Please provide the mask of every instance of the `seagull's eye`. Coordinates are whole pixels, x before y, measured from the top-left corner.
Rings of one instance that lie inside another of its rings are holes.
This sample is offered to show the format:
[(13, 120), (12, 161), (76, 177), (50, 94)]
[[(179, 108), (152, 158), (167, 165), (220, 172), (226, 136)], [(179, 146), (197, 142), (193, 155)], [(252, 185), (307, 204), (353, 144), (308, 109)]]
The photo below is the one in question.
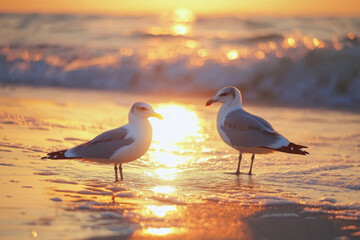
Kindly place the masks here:
[(219, 95), (222, 97), (225, 96), (229, 93), (223, 93)]
[(145, 107), (140, 107), (139, 109), (143, 111), (147, 110), (147, 108)]

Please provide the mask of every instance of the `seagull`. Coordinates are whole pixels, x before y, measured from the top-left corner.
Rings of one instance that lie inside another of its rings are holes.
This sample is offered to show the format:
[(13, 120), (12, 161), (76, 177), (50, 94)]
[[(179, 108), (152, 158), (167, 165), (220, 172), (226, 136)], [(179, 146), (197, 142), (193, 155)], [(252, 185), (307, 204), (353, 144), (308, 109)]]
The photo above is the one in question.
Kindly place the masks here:
[(291, 142), (274, 130), (270, 123), (262, 118), (247, 112), (243, 109), (241, 93), (236, 87), (225, 87), (217, 92), (214, 98), (211, 99), (206, 102), (206, 107), (216, 102), (223, 103), (217, 115), (217, 129), (222, 140), (231, 147), (239, 151), (239, 157), (237, 170), (235, 174), (240, 175), (240, 166), (242, 157), (242, 153), (252, 153), (250, 169), (248, 173), (251, 176), (255, 154), (266, 154), (278, 151), (286, 153), (305, 155), (309, 153), (301, 149), (306, 148), (306, 146), (298, 145)]
[(152, 127), (148, 120), (149, 117), (164, 118), (160, 114), (155, 112), (149, 104), (141, 102), (136, 102), (131, 108), (128, 115), (129, 123), (121, 127), (107, 131), (99, 135), (90, 141), (79, 145), (69, 149), (48, 153), (47, 156), (41, 159), (82, 159), (105, 164), (114, 164), (115, 174), (115, 182), (119, 181), (117, 172), (119, 168), (121, 180), (123, 181), (122, 164), (133, 161), (141, 157), (148, 149), (152, 140)]

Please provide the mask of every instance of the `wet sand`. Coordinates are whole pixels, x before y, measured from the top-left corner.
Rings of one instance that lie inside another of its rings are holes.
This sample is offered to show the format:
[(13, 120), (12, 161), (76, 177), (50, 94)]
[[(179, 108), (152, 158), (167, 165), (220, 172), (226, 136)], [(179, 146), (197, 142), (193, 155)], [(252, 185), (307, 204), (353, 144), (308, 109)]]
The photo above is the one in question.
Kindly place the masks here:
[[(254, 176), (223, 174), (235, 171), (237, 154), (220, 142), (214, 124), (217, 108), (203, 108), (203, 98), (173, 99), (170, 103), (162, 97), (96, 91), (14, 87), (0, 89), (1, 122), (0, 127), (0, 181), (2, 193), (0, 197), (0, 238), (5, 239), (197, 239), (355, 239), (360, 237), (359, 165), (358, 161), (359, 115), (325, 110), (297, 109), (262, 107), (249, 107), (254, 111), (261, 112), (279, 131), (295, 141), (309, 146), (311, 155), (306, 158), (284, 155), (268, 155), (255, 159)], [(40, 160), (46, 152), (70, 147), (92, 138), (97, 134), (126, 123), (129, 105), (138, 100), (149, 102), (171, 119), (179, 116), (171, 116), (171, 108), (167, 109), (165, 104), (178, 107), (174, 109), (186, 116), (183, 122), (191, 131), (180, 139), (178, 132), (156, 135), (155, 130), (159, 130), (160, 121), (154, 121), (154, 142), (146, 155), (137, 161), (124, 165), (124, 182), (114, 183), (113, 166), (87, 162), (60, 160)], [(344, 129), (335, 128), (338, 118), (347, 123)], [(247, 156), (241, 171), (246, 172), (249, 165)], [(293, 127), (301, 121), (302, 129)], [(177, 139), (169, 138), (177, 134)]]

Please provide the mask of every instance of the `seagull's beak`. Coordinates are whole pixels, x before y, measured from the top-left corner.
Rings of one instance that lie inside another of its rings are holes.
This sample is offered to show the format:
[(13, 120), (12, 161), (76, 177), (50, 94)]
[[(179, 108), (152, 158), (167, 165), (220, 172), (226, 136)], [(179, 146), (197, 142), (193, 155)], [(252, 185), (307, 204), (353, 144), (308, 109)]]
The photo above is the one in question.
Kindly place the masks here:
[(206, 106), (209, 106), (214, 103), (218, 101), (217, 100), (211, 99), (206, 102)]
[(164, 119), (162, 115), (158, 113), (155, 112), (150, 114), (151, 117), (155, 117), (159, 119), (163, 119), (162, 120)]

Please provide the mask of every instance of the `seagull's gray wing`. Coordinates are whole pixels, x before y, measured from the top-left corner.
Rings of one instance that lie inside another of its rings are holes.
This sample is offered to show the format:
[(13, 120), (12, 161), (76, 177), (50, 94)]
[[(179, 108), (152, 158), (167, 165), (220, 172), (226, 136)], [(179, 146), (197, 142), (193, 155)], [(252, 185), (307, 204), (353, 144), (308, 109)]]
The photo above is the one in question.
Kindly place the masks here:
[(223, 124), (221, 124), (221, 128), (228, 138), (233, 146), (242, 147), (266, 147), (284, 138), (277, 133), (267, 121), (261, 118), (251, 114), (241, 109), (237, 109), (227, 114)]
[(123, 127), (107, 131), (99, 135), (92, 140), (88, 142), (75, 147), (68, 150), (70, 154), (74, 156), (72, 157), (86, 158), (105, 159), (109, 159), (115, 152), (121, 148), (129, 145), (134, 142), (134, 139), (127, 137), (128, 133), (127, 129)]
[(243, 111), (249, 116), (255, 119), (260, 123), (270, 132), (276, 132), (273, 128), (271, 124), (264, 119), (255, 115), (249, 113), (243, 110), (241, 111)]

